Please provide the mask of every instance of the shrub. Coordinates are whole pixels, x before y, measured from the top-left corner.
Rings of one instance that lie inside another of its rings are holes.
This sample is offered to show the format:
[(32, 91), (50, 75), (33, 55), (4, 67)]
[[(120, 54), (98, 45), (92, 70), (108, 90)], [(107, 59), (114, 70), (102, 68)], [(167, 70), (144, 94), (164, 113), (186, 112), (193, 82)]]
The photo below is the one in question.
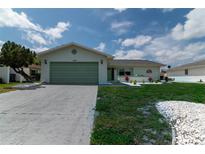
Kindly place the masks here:
[(150, 77), (148, 78), (149, 82), (153, 82), (153, 79)]
[(155, 83), (159, 83), (160, 81), (161, 80), (156, 80)]
[(0, 83), (3, 83), (3, 81), (1, 77), (0, 79)]
[(135, 86), (137, 84), (137, 80), (134, 80), (133, 83)]

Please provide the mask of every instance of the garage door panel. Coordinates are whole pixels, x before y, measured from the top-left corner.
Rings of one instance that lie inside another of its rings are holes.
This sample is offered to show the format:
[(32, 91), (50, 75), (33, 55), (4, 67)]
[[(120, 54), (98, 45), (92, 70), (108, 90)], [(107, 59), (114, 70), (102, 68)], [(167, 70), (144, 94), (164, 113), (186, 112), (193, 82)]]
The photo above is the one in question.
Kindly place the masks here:
[(98, 63), (96, 62), (51, 62), (50, 65), (50, 82), (54, 84), (98, 84)]

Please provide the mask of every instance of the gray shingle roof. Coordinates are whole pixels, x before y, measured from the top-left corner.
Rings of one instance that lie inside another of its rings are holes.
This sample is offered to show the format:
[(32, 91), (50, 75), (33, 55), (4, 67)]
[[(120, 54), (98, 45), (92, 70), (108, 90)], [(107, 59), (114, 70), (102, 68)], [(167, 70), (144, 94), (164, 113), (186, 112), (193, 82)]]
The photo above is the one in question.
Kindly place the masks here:
[(112, 60), (108, 62), (108, 66), (114, 66), (112, 67), (119, 66), (165, 66), (165, 65), (160, 63), (147, 60), (138, 60), (122, 59), (115, 59), (113, 60)]
[(192, 67), (202, 66), (205, 65), (205, 59), (197, 61), (190, 63), (186, 64), (171, 68), (169, 71), (180, 70), (180, 69), (184, 69)]

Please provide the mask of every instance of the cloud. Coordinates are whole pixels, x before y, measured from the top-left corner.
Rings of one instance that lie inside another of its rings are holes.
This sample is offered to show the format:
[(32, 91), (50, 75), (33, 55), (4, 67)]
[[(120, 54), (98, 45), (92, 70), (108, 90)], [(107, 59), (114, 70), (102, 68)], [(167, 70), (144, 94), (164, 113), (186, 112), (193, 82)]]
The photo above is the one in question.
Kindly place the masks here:
[(108, 9), (110, 10), (106, 9), (105, 10), (107, 11), (104, 11), (102, 19), (103, 19), (103, 22), (106, 18), (107, 20), (107, 17), (111, 17), (125, 11), (126, 10), (128, 9), (126, 8), (113, 8), (113, 10)]
[(128, 51), (122, 50), (117, 50), (114, 55), (115, 59), (141, 59), (145, 57), (145, 53), (141, 51), (134, 49), (132, 50), (126, 50)]
[(31, 48), (31, 50), (36, 52), (40, 52), (50, 49), (47, 47), (33, 47), (35, 48)]
[(120, 35), (126, 33), (133, 24), (132, 22), (128, 21), (123, 21), (119, 22), (115, 21), (111, 23), (111, 30), (117, 34)]
[(45, 45), (49, 44), (49, 41), (45, 40), (40, 33), (32, 32), (33, 31), (28, 31), (26, 35), (26, 39), (32, 43), (35, 44), (33, 43), (37, 43), (41, 45)]
[(174, 40), (170, 34), (167, 34), (167, 35), (160, 37), (154, 38), (150, 43), (150, 44), (146, 46), (143, 50), (148, 55), (154, 60), (157, 61), (167, 64), (172, 65), (177, 65), (185, 63), (188, 63), (193, 61), (193, 59), (199, 59), (200, 56), (204, 54), (205, 46), (205, 42), (202, 42), (188, 43), (175, 40)]
[(152, 40), (152, 37), (150, 36), (144, 35), (140, 35), (134, 38), (128, 38), (124, 40), (121, 42), (122, 46), (129, 47), (127, 46), (131, 46), (138, 47), (144, 45), (148, 43)]
[(15, 28), (30, 29), (38, 31), (41, 31), (42, 30), (40, 26), (37, 24), (32, 23), (28, 18), (26, 14), (24, 12), (18, 13), (14, 11), (11, 9), (6, 9), (2, 8), (1, 10), (0, 8), (0, 27), (10, 27)]
[(45, 29), (43, 32), (48, 35), (52, 40), (53, 38), (53, 40), (62, 38), (62, 33), (70, 28), (70, 26), (71, 26), (69, 22), (58, 22), (56, 26), (48, 29)]
[(113, 40), (111, 41), (119, 45), (119, 43), (120, 45), (123, 40), (122, 38), (118, 38), (120, 39)]
[(101, 42), (95, 49), (100, 51), (104, 51), (106, 47), (106, 44), (103, 42)]
[(90, 34), (93, 35), (97, 36), (101, 34), (100, 33), (92, 28), (84, 26), (79, 25), (78, 27), (77, 25), (77, 30), (80, 31), (82, 31)]
[(193, 9), (185, 16), (187, 19), (184, 24), (179, 23), (173, 28), (171, 33), (173, 38), (177, 40), (187, 40), (196, 38), (200, 38), (205, 37), (205, 20), (203, 20), (205, 17), (205, 9)]
[(174, 10), (176, 8), (163, 8), (162, 11), (164, 13), (170, 12)]
[(45, 29), (43, 28), (38, 24), (32, 22), (27, 15), (23, 12), (19, 13), (11, 9), (0, 9), (0, 27), (7, 27), (16, 28), (25, 32), (26, 32), (26, 36), (22, 37), (25, 38), (26, 38), (32, 43), (37, 43), (47, 45), (53, 41), (62, 37), (62, 33), (67, 30), (69, 30), (70, 26), (71, 26), (69, 22), (58, 22), (56, 26)]
[[(180, 41), (173, 39), (173, 38), (170, 33), (168, 33), (162, 36), (153, 38), (147, 43), (143, 45), (140, 49), (141, 50), (137, 50), (135, 46), (129, 46), (129, 51), (126, 46), (123, 50), (121, 49), (117, 50), (116, 51), (114, 55), (116, 58), (121, 59), (140, 59), (142, 58), (160, 62), (169, 65), (174, 66), (178, 65), (192, 62), (195, 60), (197, 60), (205, 58), (204, 54), (205, 48), (205, 43), (204, 41), (192, 42), (187, 42), (182, 40)], [(121, 45), (120, 49), (121, 48), (122, 48), (122, 43)]]
[(121, 13), (122, 12), (128, 9), (126, 8), (115, 8), (113, 9)]
[[(130, 38), (124, 39), (121, 43), (120, 49), (124, 50), (117, 50), (115, 54), (118, 57), (125, 58), (140, 57), (160, 62), (166, 64), (174, 66), (186, 63), (189, 63), (200, 59), (205, 58), (204, 54), (205, 48), (205, 41), (201, 39), (199, 40), (193, 40), (196, 38), (200, 38), (205, 37), (205, 22), (202, 20), (205, 16), (205, 9), (194, 9), (189, 12), (186, 16), (187, 19), (184, 24), (179, 23), (167, 33), (158, 37), (138, 36), (134, 38)], [(136, 49), (138, 54), (134, 56), (132, 55)], [(136, 48), (140, 46), (140, 51)]]

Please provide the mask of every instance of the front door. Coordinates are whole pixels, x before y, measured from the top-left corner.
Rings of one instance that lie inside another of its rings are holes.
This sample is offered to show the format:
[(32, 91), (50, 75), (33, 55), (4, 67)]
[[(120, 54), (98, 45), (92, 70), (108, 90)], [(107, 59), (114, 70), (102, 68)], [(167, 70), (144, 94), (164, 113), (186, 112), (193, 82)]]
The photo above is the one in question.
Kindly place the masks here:
[(114, 79), (114, 68), (108, 68), (108, 81), (113, 81)]

